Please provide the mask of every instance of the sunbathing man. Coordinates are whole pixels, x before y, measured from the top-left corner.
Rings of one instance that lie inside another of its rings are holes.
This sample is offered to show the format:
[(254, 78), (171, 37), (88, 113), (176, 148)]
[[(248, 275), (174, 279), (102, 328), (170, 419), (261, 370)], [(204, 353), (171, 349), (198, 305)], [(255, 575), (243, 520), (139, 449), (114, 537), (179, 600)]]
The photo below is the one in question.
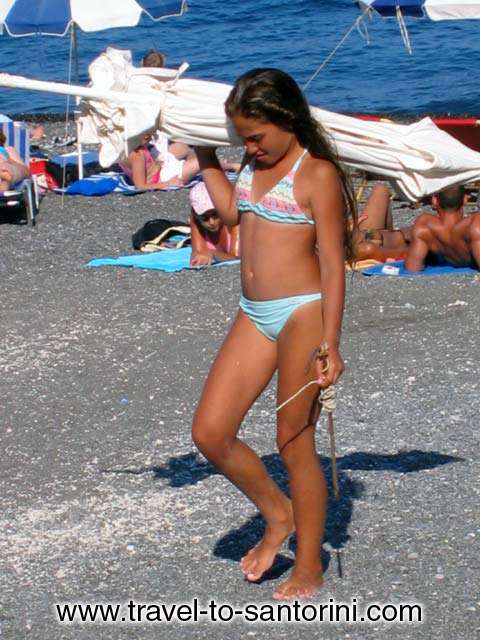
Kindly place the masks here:
[(373, 259), (383, 262), (389, 259), (403, 259), (407, 253), (411, 237), (412, 225), (394, 230), (390, 205), (390, 189), (385, 183), (377, 183), (373, 189), (371, 194), (358, 218), (358, 225), (353, 235), (357, 260)]
[(460, 267), (468, 266), (480, 269), (480, 213), (465, 216), (463, 209), (466, 202), (465, 190), (461, 184), (446, 189), (432, 196), (432, 205), (439, 215), (427, 213), (420, 215), (415, 222), (412, 233), (412, 240), (405, 263), (405, 270), (415, 272), (422, 271), (427, 264), (447, 264)]

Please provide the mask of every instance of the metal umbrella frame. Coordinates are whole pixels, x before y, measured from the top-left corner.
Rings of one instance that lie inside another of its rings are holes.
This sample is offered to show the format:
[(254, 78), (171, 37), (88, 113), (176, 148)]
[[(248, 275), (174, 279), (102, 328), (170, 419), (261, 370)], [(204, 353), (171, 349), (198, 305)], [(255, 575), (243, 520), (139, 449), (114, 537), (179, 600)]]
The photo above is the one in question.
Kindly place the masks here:
[(376, 14), (384, 18), (396, 18), (398, 23), (401, 35), (407, 51), (412, 55), (412, 46), (405, 20), (405, 17), (420, 18), (427, 18), (433, 21), (458, 20), (471, 20), (480, 19), (480, 0), (354, 0), (355, 4), (359, 7), (365, 17), (371, 18)]

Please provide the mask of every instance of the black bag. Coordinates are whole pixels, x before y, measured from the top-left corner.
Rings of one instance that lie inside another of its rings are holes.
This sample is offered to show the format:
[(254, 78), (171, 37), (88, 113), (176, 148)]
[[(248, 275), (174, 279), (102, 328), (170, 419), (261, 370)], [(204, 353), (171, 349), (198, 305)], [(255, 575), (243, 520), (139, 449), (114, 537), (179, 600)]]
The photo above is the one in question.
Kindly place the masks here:
[[(146, 244), (152, 245), (156, 245), (158, 249), (162, 248), (161, 244), (166, 245), (170, 236), (174, 235), (181, 234), (186, 236), (185, 241), (181, 242), (180, 245), (176, 244), (176, 246), (183, 246), (190, 236), (190, 225), (182, 221), (178, 221), (165, 219), (156, 219), (147, 222), (137, 231), (132, 236), (132, 244), (134, 249), (139, 250), (143, 250)], [(156, 247), (152, 246), (148, 249), (153, 251)]]

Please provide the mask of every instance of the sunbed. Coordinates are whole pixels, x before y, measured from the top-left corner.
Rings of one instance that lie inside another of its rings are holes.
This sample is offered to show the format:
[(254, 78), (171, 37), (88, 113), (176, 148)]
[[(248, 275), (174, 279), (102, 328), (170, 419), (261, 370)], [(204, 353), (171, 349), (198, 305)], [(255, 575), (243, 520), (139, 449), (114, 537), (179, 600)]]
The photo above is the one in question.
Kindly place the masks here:
[[(35, 219), (39, 206), (39, 193), (37, 189), (33, 178), (27, 177), (22, 180), (12, 185), (10, 189), (5, 191), (0, 191), (0, 207), (24, 207), (26, 212), (27, 220), (33, 227), (35, 224)], [(30, 160), (29, 135), (29, 128), (27, 123), (11, 121), (9, 122), (0, 122), (0, 129), (4, 134), (6, 138), (5, 146), (10, 146), (15, 148), (17, 152), (28, 167)]]

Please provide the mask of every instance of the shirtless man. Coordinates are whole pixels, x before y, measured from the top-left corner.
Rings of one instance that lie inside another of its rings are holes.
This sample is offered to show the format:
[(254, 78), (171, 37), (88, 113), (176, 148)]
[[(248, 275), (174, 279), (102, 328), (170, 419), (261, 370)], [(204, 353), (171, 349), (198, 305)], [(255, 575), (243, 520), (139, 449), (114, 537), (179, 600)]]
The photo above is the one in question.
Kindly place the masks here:
[(422, 271), (428, 263), (435, 264), (445, 262), (451, 265), (460, 267), (469, 266), (480, 269), (480, 213), (465, 216), (463, 208), (466, 203), (466, 197), (464, 187), (460, 185), (448, 188), (432, 196), (432, 205), (439, 215), (427, 213), (420, 215), (415, 222), (412, 233), (412, 239), (405, 262), (405, 270), (415, 272)]

